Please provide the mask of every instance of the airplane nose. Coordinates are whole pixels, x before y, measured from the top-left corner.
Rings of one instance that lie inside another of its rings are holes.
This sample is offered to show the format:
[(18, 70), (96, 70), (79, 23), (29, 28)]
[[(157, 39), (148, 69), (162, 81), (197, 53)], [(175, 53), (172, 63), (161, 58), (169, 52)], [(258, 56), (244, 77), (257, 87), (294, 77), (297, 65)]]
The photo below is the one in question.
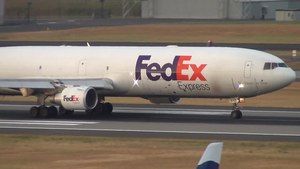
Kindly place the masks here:
[(285, 87), (289, 85), (296, 80), (296, 72), (290, 68), (277, 68), (279, 69), (275, 69), (268, 71), (263, 72), (265, 73), (261, 81), (257, 86), (259, 90), (258, 92), (259, 94), (271, 92)]
[(290, 69), (290, 70), (286, 72), (284, 79), (284, 81), (288, 84), (289, 84), (295, 81), (296, 79), (296, 72), (294, 70)]
[(282, 69), (278, 72), (277, 76), (275, 76), (273, 77), (274, 87), (277, 86), (276, 88), (278, 89), (283, 88), (289, 85), (296, 80), (296, 75), (295, 71), (290, 68), (286, 69)]
[(295, 71), (291, 69), (290, 76), (289, 74), (290, 78), (290, 81), (293, 82), (296, 80), (296, 72)]

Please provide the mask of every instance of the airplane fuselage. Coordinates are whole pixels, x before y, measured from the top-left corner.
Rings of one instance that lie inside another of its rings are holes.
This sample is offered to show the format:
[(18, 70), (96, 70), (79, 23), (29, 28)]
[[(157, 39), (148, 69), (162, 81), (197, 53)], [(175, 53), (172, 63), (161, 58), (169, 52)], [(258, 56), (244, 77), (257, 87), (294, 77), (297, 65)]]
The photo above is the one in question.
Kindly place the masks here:
[(276, 90), (286, 86), (294, 80), (294, 75), (292, 70), (285, 66), (272, 69), (264, 69), (265, 63), (284, 63), (282, 60), (268, 53), (248, 49), (215, 47), (137, 47), (73, 47), (69, 46), (53, 47), (4, 47), (0, 49), (1, 60), (0, 65), (0, 79), (92, 79), (97, 78), (112, 80), (114, 90), (106, 91), (98, 91), (98, 93), (107, 96), (167, 96), (190, 97), (219, 98), (246, 97), (251, 97)]

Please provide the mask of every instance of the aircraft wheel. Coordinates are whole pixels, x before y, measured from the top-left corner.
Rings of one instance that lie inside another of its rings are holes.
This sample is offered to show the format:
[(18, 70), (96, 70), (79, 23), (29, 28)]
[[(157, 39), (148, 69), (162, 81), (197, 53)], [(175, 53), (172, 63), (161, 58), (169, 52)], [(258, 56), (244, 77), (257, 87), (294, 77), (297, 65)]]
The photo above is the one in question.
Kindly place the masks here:
[(39, 107), (33, 106), (35, 107), (31, 107), (30, 111), (30, 115), (34, 118), (38, 118), (40, 114), (39, 109)]
[(40, 114), (41, 119), (42, 118), (46, 118), (49, 117), (49, 108), (45, 106), (40, 106), (39, 110)]
[(70, 110), (67, 110), (61, 106), (60, 106), (58, 111), (59, 113), (59, 115), (64, 116), (70, 116), (74, 114), (74, 111)]
[(90, 110), (85, 110), (87, 116), (93, 116), (96, 110), (94, 109), (88, 109)]
[(48, 111), (49, 117), (54, 118), (58, 116), (58, 111), (56, 107), (54, 106), (50, 106), (48, 109)]
[(104, 110), (104, 104), (100, 103), (98, 104), (97, 105), (94, 109), (94, 111), (98, 113), (99, 114), (101, 114)]
[(113, 109), (113, 105), (110, 103), (104, 103), (103, 105), (102, 103), (103, 111), (102, 110), (103, 114), (108, 115), (110, 115), (112, 113)]
[(104, 103), (103, 105), (104, 109), (103, 112), (107, 114), (111, 114), (113, 110), (113, 105), (112, 104), (107, 102), (108, 103)]
[(235, 110), (231, 112), (231, 117), (234, 119), (241, 119), (242, 117), (242, 112), (239, 110)]
[(45, 118), (49, 117), (49, 108), (45, 106), (40, 106), (40, 116), (41, 118)]

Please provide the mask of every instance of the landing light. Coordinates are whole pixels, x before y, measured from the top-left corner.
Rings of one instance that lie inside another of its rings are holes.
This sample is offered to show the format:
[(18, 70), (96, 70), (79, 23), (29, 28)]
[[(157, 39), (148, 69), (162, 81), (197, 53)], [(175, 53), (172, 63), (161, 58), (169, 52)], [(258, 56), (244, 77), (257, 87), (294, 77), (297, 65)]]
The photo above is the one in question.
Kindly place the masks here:
[(244, 84), (240, 84), (239, 83), (238, 88), (244, 88)]

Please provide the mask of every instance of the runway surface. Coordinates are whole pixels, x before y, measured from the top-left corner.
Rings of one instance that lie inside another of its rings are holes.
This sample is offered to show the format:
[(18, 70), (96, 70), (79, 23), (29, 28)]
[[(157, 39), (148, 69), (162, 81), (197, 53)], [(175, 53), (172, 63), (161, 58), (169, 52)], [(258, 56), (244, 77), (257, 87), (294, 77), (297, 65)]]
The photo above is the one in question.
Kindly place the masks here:
[(115, 106), (114, 112), (111, 117), (107, 118), (93, 117), (88, 117), (82, 112), (78, 112), (70, 118), (46, 119), (33, 119), (29, 117), (28, 112), (30, 105), (6, 105), (0, 105), (0, 132), (3, 133), (33, 134), (56, 135), (98, 136), (121, 137), (144, 137), (177, 138), (207, 139), (222, 140), (226, 139), (233, 140), (255, 140), (300, 141), (300, 110), (256, 109), (247, 109), (243, 110), (244, 117), (240, 120), (235, 120), (230, 118), (230, 109), (180, 106), (161, 106), (143, 105), (139, 106), (129, 105), (119, 105)]

